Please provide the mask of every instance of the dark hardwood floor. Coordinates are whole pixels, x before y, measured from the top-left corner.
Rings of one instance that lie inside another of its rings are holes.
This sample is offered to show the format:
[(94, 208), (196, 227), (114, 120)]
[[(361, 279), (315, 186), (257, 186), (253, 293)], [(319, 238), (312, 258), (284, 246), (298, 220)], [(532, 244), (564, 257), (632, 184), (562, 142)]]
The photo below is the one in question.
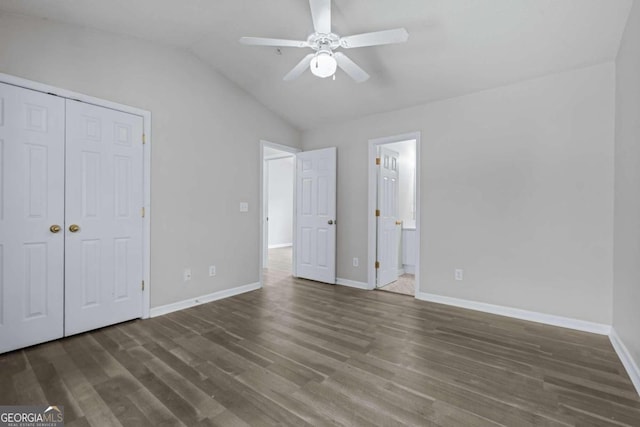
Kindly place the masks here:
[(264, 289), (152, 319), (129, 322), (0, 356), (0, 404), (64, 404), (66, 426), (98, 425), (153, 426), (317, 425), (514, 426), (640, 426), (640, 400), (606, 337), (418, 301), (403, 295), (320, 284), (288, 278), (287, 273), (271, 271)]

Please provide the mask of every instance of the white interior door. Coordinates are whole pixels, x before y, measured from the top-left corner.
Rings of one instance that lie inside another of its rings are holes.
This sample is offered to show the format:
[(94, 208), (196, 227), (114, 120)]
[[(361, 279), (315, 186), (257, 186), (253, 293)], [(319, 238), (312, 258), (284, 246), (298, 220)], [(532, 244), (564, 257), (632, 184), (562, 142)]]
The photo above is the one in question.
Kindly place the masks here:
[(398, 240), (401, 229), (401, 224), (398, 220), (399, 214), (399, 153), (381, 146), (379, 150), (380, 163), (378, 177), (378, 206), (379, 214), (377, 218), (377, 259), (379, 263), (377, 270), (377, 286), (381, 287), (398, 280), (398, 269), (399, 249)]
[(337, 151), (335, 147), (325, 149), (303, 152), (296, 154), (296, 224), (295, 253), (296, 273), (298, 277), (334, 284), (336, 279), (336, 171)]
[[(64, 234), (62, 230), (64, 223), (64, 100), (58, 97), (0, 83), (0, 353), (58, 338), (63, 337), (63, 282)], [(61, 229), (57, 232), (53, 225), (58, 225)]]
[(142, 313), (143, 248), (142, 244), (143, 170), (143, 119), (138, 116), (71, 100), (66, 100), (66, 205), (65, 308), (65, 336), (140, 317)]

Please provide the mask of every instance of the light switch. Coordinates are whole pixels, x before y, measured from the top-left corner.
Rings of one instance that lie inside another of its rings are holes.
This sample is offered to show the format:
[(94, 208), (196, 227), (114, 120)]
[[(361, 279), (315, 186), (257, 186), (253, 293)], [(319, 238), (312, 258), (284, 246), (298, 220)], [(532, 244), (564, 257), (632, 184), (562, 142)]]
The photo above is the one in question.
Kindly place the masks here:
[(249, 210), (249, 206), (247, 202), (241, 202), (240, 205), (240, 212), (248, 212)]

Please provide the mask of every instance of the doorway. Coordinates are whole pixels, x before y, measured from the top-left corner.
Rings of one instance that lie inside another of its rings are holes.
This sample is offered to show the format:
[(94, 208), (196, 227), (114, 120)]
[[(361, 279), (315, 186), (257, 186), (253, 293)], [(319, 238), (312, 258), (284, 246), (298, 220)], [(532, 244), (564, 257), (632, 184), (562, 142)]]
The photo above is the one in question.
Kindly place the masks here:
[(419, 133), (369, 140), (369, 204), (371, 215), (368, 222), (369, 260), (369, 288), (413, 296), (418, 292), (419, 277), (419, 145), (420, 137)]
[(262, 270), (292, 275), (294, 263), (293, 247), (295, 224), (294, 212), (295, 154), (298, 150), (294, 148), (268, 142), (262, 140), (261, 144), (262, 174), (262, 227), (261, 264)]
[[(333, 147), (302, 152), (298, 149), (261, 140), (260, 151), (260, 175), (261, 183), (260, 202), (262, 218), (260, 225), (260, 269), (261, 287), (265, 282), (265, 275), (277, 281), (280, 276), (291, 276), (334, 285), (336, 281), (336, 250), (337, 148)], [(280, 199), (274, 197), (274, 192)]]

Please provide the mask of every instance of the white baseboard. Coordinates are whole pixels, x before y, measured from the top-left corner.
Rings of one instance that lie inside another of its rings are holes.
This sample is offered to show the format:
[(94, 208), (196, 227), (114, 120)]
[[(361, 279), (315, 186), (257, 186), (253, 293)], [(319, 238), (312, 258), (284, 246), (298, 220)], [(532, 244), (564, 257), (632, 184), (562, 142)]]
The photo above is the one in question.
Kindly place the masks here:
[(286, 243), (282, 244), (268, 245), (268, 249), (274, 249), (279, 248), (292, 247), (292, 243)]
[(185, 300), (157, 307), (151, 308), (150, 313), (150, 317), (155, 317), (195, 306), (222, 299), (248, 292), (261, 288), (261, 284), (258, 282), (220, 291), (198, 297)]
[(604, 335), (609, 335), (611, 331), (611, 326), (609, 325), (575, 319), (503, 306), (495, 305), (479, 302), (437, 295), (421, 292), (416, 293), (416, 299), (459, 307), (509, 317), (581, 331)]
[(403, 268), (399, 268), (397, 271), (397, 275), (400, 276), (404, 275), (405, 273), (405, 269)]
[(613, 347), (625, 368), (639, 395), (640, 393), (640, 369), (638, 365), (631, 355), (627, 348), (612, 326), (609, 338)]
[(372, 289), (367, 283), (350, 280), (348, 279), (336, 278), (336, 284), (339, 285), (351, 287), (359, 289), (367, 290), (371, 290)]
[(416, 271), (415, 265), (405, 265), (407, 264), (403, 265), (405, 275), (406, 274), (416, 275), (415, 274), (415, 269)]

